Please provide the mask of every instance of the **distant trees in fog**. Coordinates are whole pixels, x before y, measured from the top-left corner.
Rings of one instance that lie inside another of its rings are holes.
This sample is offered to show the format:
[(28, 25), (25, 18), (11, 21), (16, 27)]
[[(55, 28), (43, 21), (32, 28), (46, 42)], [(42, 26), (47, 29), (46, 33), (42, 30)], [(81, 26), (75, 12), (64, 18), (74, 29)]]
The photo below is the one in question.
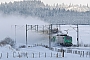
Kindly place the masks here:
[[(21, 14), (19, 15), (29, 16), (38, 17), (46, 21), (47, 19), (47, 21), (53, 23), (51, 22), (62, 23), (63, 22), (68, 24), (71, 23), (79, 23), (77, 22), (84, 23), (90, 23), (89, 20), (90, 20), (89, 15), (90, 17), (90, 9), (87, 4), (87, 6), (70, 5), (68, 6), (63, 3), (62, 5), (57, 4), (52, 6), (51, 6), (47, 4), (46, 5), (42, 2), (39, 0), (29, 0), (31, 1), (28, 0), (26, 1), (16, 1), (12, 3), (13, 2), (5, 3), (1, 3), (0, 7), (0, 11), (5, 14)], [(81, 22), (79, 21), (84, 20)], [(76, 7), (78, 8), (73, 8)]]

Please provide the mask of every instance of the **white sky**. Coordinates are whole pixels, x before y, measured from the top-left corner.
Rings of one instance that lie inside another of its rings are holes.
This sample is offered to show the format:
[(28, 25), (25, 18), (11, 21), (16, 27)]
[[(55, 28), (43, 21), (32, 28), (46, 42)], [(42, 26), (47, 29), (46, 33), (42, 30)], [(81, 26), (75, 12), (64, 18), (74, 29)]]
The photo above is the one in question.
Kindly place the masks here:
[[(57, 3), (62, 4), (62, 3), (69, 4), (71, 3), (75, 5), (76, 4), (81, 5), (79, 4), (86, 5), (88, 4), (90, 7), (90, 0), (40, 0), (42, 1), (46, 4), (54, 5), (52, 4), (56, 3), (55, 4)], [(11, 2), (16, 1), (21, 1), (19, 0), (0, 0), (0, 4), (2, 2), (8, 2), (13, 1)]]

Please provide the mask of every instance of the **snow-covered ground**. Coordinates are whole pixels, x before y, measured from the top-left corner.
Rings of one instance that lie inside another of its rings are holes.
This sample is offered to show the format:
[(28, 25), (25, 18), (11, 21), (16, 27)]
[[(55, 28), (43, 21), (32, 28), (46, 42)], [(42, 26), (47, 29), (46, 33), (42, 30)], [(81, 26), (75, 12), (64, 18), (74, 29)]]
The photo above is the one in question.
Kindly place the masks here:
[[(21, 48), (17, 50), (14, 49), (9, 46), (11, 45), (6, 45), (8, 46), (0, 47), (0, 53), (2, 53), (2, 58), (0, 54), (1, 60), (13, 60), (11, 59), (16, 60), (16, 59), (19, 60), (31, 60), (29, 59), (36, 60), (40, 60), (44, 59), (45, 60), (49, 59), (56, 60), (57, 59), (58, 60), (62, 59), (60, 60), (67, 60), (67, 59), (71, 60), (74, 59), (72, 60), (80, 59), (85, 60), (83, 59), (89, 60), (90, 58), (88, 54), (86, 58), (86, 54), (84, 57), (82, 55), (81, 58), (79, 54), (67, 53), (65, 53), (65, 57), (62, 57), (62, 53), (60, 52), (52, 51), (47, 48), (46, 48), (39, 46), (33, 47)], [(7, 51), (8, 53), (8, 59), (7, 56)], [(52, 52), (52, 56), (51, 58), (51, 54)], [(58, 52), (58, 56), (57, 58), (57, 54)], [(46, 57), (45, 55), (46, 52)], [(13, 54), (14, 52), (14, 56)], [(26, 54), (27, 52), (27, 56)], [(34, 56), (33, 54), (34, 52)], [(40, 52), (40, 56), (39, 54)], [(19, 54), (20, 54), (20, 55), (19, 56)], [(21, 56), (23, 57), (20, 57)]]
[[(1, 60), (13, 60), (11, 59), (16, 60), (31, 60), (29, 59), (36, 60), (43, 60), (41, 59), (45, 60), (49, 59), (56, 60), (56, 59), (58, 60), (62, 59), (63, 60), (68, 60), (66, 59), (71, 60), (77, 59), (80, 60), (78, 59), (86, 60), (84, 59), (89, 60), (90, 58), (90, 57), (79, 57), (81, 56), (77, 54), (65, 53), (65, 57), (63, 59), (61, 56), (62, 53), (59, 52), (60, 55), (59, 56), (61, 57), (57, 58), (56, 55), (57, 52), (56, 51), (52, 51), (46, 48), (39, 46), (33, 47), (29, 47), (21, 49), (15, 50), (17, 49), (14, 49), (8, 45), (7, 46), (1, 47), (0, 48), (0, 53), (2, 53), (2, 57)], [(9, 37), (13, 39), (15, 39), (15, 25), (17, 25), (16, 32), (16, 40), (17, 46), (20, 45), (25, 45), (26, 41), (25, 43), (25, 26), (26, 24), (31, 25), (48, 25), (49, 23), (44, 22), (38, 18), (29, 17), (17, 16), (12, 16), (14, 15), (10, 16), (4, 16), (4, 15), (2, 16), (1, 14), (0, 19), (0, 41), (4, 39), (5, 37)], [(39, 33), (32, 31), (29, 30), (28, 33), (28, 45), (41, 44), (41, 42), (44, 46), (44, 44), (47, 45), (49, 44), (48, 35), (40, 33)], [(81, 26), (80, 24), (79, 29), (79, 42), (85, 44), (90, 44), (90, 36), (89, 38), (90, 34), (90, 26), (88, 25), (83, 25)], [(61, 28), (62, 32), (67, 33), (63, 30), (68, 30), (68, 35), (72, 36), (73, 40), (74, 45), (75, 44), (77, 43), (76, 38), (76, 30), (75, 30), (71, 27), (77, 27), (74, 25), (62, 25)], [(46, 57), (45, 59), (44, 55), (41, 55), (43, 57), (39, 58), (37, 55), (36, 58), (31, 58), (33, 57), (29, 54), (35, 53), (39, 54), (37, 53), (42, 52), (44, 54), (46, 52), (47, 55), (50, 56), (48, 55), (52, 52), (53, 53), (53, 57), (51, 58), (52, 57)], [(19, 55), (18, 54), (18, 52), (27, 52), (28, 54), (28, 58), (26, 57), (18, 58), (20, 57), (13, 58), (13, 53), (14, 51), (16, 55), (15, 56)], [(88, 49), (89, 50), (86, 50), (90, 52), (90, 47), (86, 48), (87, 47), (80, 47), (80, 49), (83, 49), (85, 51), (84, 49)], [(9, 55), (8, 59), (7, 57), (7, 51)], [(58, 46), (57, 48), (59, 48)], [(78, 50), (77, 48), (76, 50)]]

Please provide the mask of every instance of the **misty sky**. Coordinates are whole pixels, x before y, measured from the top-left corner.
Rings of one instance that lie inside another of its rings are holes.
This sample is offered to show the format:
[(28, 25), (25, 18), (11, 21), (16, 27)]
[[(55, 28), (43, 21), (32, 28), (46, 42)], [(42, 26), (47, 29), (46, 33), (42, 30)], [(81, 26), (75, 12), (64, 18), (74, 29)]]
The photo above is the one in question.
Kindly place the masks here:
[[(87, 5), (87, 3), (90, 7), (90, 0), (40, 0), (42, 1), (46, 4), (54, 5), (52, 4), (56, 3), (54, 4), (59, 3), (60, 4), (64, 3), (69, 5), (70, 3), (74, 4), (78, 4), (78, 5), (82, 4), (83, 5)], [(12, 1), (10, 2), (17, 1), (22, 1), (20, 0), (0, 0), (0, 4), (2, 2), (9, 2)]]

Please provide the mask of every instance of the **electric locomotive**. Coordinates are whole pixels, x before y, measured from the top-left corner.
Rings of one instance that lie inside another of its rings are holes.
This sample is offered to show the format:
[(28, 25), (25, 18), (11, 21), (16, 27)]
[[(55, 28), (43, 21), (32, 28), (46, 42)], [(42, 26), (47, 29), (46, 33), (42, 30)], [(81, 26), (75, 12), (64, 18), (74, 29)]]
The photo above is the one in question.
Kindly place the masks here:
[(54, 38), (56, 44), (58, 44), (64, 46), (72, 46), (72, 37), (66, 34), (59, 34), (61, 35), (57, 34), (57, 35), (52, 37)]

